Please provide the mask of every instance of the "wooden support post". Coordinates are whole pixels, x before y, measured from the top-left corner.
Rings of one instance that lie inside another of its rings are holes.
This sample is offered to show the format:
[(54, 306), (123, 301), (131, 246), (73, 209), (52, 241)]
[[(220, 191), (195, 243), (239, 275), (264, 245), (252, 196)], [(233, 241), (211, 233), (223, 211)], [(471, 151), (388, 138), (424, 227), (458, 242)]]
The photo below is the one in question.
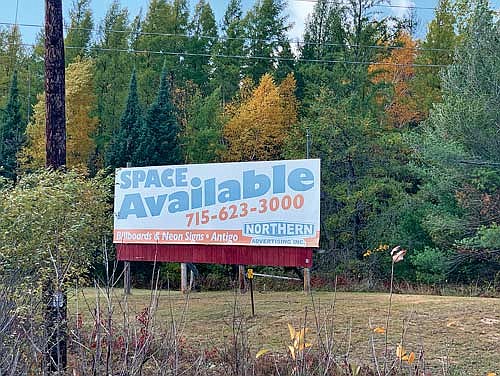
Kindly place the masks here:
[(304, 268), (303, 273), (304, 291), (306, 293), (310, 293), (311, 289), (310, 282), (310, 269), (308, 268)]
[(130, 269), (130, 262), (128, 261), (124, 261), (124, 294), (126, 295), (130, 295), (131, 293), (131, 288)]
[(187, 264), (185, 263), (181, 263), (181, 291), (182, 293), (186, 293), (189, 291), (188, 287), (187, 268)]
[(243, 265), (238, 265), (238, 271), (239, 283), (239, 287), (240, 293), (244, 293), (246, 292), (245, 273), (245, 266)]
[(189, 291), (192, 291), (195, 286), (194, 283), (195, 285), (195, 276), (193, 270), (190, 270), (189, 287)]

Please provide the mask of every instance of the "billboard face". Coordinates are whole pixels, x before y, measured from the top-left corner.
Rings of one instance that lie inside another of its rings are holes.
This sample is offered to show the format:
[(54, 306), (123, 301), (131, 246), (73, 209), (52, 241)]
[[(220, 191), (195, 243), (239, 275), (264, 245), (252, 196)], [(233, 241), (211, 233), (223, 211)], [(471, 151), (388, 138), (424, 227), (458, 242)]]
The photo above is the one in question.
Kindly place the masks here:
[(185, 165), (150, 167), (122, 168), (116, 170), (114, 210), (114, 243), (153, 244), (193, 244), (298, 247), (317, 247), (319, 242), (320, 161), (316, 159), (299, 160)]

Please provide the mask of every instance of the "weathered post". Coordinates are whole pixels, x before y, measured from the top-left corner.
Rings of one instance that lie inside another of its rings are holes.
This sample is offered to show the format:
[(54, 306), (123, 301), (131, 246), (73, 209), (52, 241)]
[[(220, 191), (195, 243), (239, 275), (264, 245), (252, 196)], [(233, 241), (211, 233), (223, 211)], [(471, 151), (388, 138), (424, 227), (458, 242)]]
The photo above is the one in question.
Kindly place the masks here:
[[(304, 291), (307, 295), (310, 291), (310, 287), (311, 289), (310, 282), (310, 269), (311, 268), (305, 267), (303, 271), (303, 279)], [(310, 155), (310, 135), (309, 128), (306, 128), (306, 158), (309, 159)]]
[[(45, 84), (46, 106), (46, 166), (55, 169), (63, 168), (66, 164), (65, 88), (65, 69), (62, 7), (62, 0), (45, 0)], [(49, 279), (45, 286), (46, 309), (45, 316), (45, 324), (48, 335), (45, 352), (47, 372), (65, 373), (67, 361), (67, 304), (65, 292), (62, 287), (63, 281), (59, 279)], [(56, 247), (55, 254), (60, 251)], [(55, 267), (60, 268), (61, 264)], [(56, 271), (58, 276), (60, 271)]]
[(303, 283), (304, 293), (308, 294), (309, 293), (311, 289), (310, 282), (310, 268), (304, 268), (303, 273)]
[(181, 291), (182, 293), (186, 293), (189, 291), (188, 288), (187, 268), (187, 264), (185, 263), (181, 263)]
[(239, 289), (241, 294), (242, 292), (242, 294), (246, 292), (245, 275), (245, 266), (243, 265), (238, 265), (238, 271)]
[[(131, 268), (130, 261), (124, 261), (124, 294), (126, 295), (130, 295), (131, 293), (131, 277), (130, 279)], [(132, 167), (131, 162), (127, 162), (125, 167), (129, 168)]]

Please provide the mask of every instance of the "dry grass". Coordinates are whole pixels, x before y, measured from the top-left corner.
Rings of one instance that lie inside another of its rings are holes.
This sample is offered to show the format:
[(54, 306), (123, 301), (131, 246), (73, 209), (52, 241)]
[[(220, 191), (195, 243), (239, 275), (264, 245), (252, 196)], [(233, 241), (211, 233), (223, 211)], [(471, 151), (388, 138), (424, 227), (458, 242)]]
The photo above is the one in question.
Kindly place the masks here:
[[(299, 292), (255, 292), (256, 316), (251, 318), (250, 294), (239, 295), (232, 292), (214, 292), (192, 293), (188, 297), (176, 292), (162, 291), (160, 298), (156, 321), (168, 323), (175, 317), (183, 336), (192, 345), (209, 349), (220, 345), (230, 338), (234, 314), (245, 317), (245, 328), (250, 343), (255, 352), (262, 347), (268, 347), (277, 352), (284, 352), (289, 341), (287, 322), (298, 328), (303, 325), (305, 314), (307, 310), (307, 327), (311, 328), (310, 337), (314, 344), (315, 324), (333, 323), (338, 355), (349, 352), (349, 358), (372, 365), (370, 337), (373, 333), (368, 326), (385, 326), (389, 294), (337, 292), (335, 299), (335, 308), (333, 312), (334, 293), (316, 291), (311, 297)], [(426, 361), (431, 367), (437, 370), (448, 365), (456, 371), (451, 374), (482, 375), (494, 371), (500, 374), (500, 299), (407, 295), (394, 295), (389, 333), (389, 350), (394, 355), (396, 345), (401, 341), (403, 328), (407, 328), (404, 337), (405, 348), (416, 353), (423, 347)], [(149, 304), (150, 291), (134, 289), (128, 300), (130, 311), (138, 313)], [(384, 344), (384, 335), (373, 334), (376, 347), (381, 354)], [(83, 293), (92, 306), (95, 302), (96, 290), (86, 289)], [(121, 299), (122, 290), (116, 289), (117, 300)], [(74, 297), (69, 311), (75, 313)], [(183, 313), (187, 303), (187, 314), (183, 320)], [(78, 302), (82, 308), (81, 295)]]

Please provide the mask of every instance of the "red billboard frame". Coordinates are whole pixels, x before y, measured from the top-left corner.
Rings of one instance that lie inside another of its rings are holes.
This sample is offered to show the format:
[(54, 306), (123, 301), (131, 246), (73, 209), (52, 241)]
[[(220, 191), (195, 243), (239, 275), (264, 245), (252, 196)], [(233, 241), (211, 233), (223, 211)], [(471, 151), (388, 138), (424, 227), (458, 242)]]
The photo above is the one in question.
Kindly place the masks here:
[(169, 262), (194, 263), (226, 264), (271, 266), (283, 266), (312, 268), (312, 248), (298, 247), (269, 247), (225, 245), (204, 245), (176, 244), (172, 245), (156, 244), (126, 244), (116, 243), (117, 257), (118, 261), (146, 261)]

